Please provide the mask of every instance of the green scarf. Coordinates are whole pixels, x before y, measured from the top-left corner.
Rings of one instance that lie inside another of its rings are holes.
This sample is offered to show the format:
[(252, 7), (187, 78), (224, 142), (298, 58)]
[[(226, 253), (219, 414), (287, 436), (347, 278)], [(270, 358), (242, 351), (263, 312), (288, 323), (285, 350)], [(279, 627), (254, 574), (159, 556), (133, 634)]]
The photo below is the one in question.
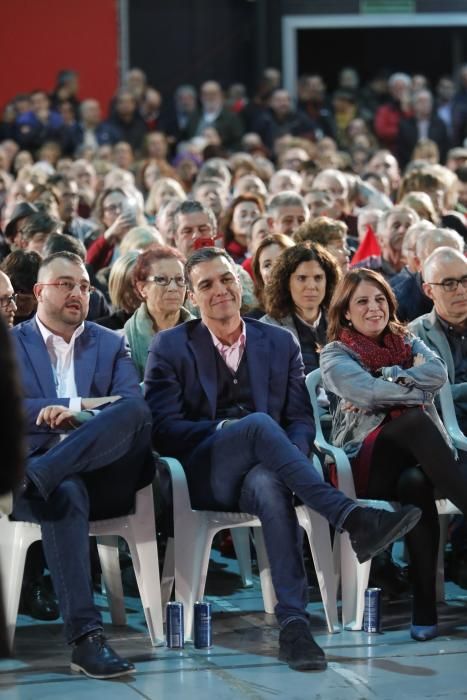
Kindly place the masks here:
[[(138, 373), (141, 382), (144, 378), (145, 368), (150, 344), (155, 333), (153, 326), (153, 320), (150, 316), (145, 302), (143, 302), (133, 315), (125, 324), (124, 329), (126, 337), (130, 346), (132, 358)], [(180, 317), (177, 325), (194, 318), (183, 306), (180, 310)]]

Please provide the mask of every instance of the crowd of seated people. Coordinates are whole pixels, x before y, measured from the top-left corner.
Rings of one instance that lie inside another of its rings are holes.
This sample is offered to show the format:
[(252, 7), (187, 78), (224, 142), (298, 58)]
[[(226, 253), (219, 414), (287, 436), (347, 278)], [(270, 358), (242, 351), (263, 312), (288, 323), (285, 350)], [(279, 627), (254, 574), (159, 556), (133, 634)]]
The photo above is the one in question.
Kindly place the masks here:
[[(224, 365), (217, 364), (217, 379), (222, 381), (221, 409), (210, 416), (228, 429), (258, 409), (242, 358), (258, 323), (275, 327), (264, 332), (285, 351), (284, 362), (299, 361), (299, 376), (321, 366), (324, 379), (319, 406), (330, 415), (331, 439), (346, 450), (352, 461), (358, 495), (392, 499), (420, 507), (422, 518), (408, 537), (414, 592), (412, 638), (423, 640), (437, 635), (433, 581), (438, 532), (432, 488), (442, 491), (464, 511), (466, 496), (462, 474), (446, 449), (441, 425), (433, 440), (431, 456), (413, 449), (407, 434), (429, 434), (422, 406), (437, 420), (433, 400), (445, 378), (445, 361), (460, 425), (467, 428), (464, 388), (467, 384), (467, 268), (464, 256), (467, 227), (467, 66), (463, 66), (456, 81), (445, 75), (432, 85), (426, 76), (397, 73), (361, 86), (355, 69), (342, 70), (332, 94), (318, 74), (298, 78), (296, 104), (283, 88), (279, 71), (266, 69), (255, 94), (233, 101), (214, 79), (199, 86), (181, 85), (172, 96), (161, 96), (139, 68), (130, 70), (108, 107), (91, 98), (79, 100), (79, 75), (63, 70), (53, 95), (39, 89), (12, 97), (0, 120), (0, 312), (20, 343), (24, 327), (47, 344), (59, 406), (69, 397), (70, 415), (42, 404), (35, 417), (53, 432), (59, 425), (91, 431), (87, 424), (102, 417), (119, 400), (136, 401), (136, 386), (145, 379), (155, 427), (160, 409), (150, 391), (178, 388), (179, 376), (165, 380), (158, 373), (167, 361), (165, 337), (207, 345), (196, 328), (207, 326)], [(79, 402), (80, 380), (70, 368), (81, 344), (81, 324), (86, 316), (119, 359), (131, 362), (128, 395), (122, 394), (121, 377), (110, 377), (102, 395), (96, 387)], [(100, 629), (95, 614), (90, 628), (76, 632), (68, 620), (68, 640), (76, 646), (74, 665), (99, 678), (132, 670), (111, 648), (87, 634)], [(21, 608), (38, 619), (54, 619), (59, 613), (53, 590), (44, 579), (47, 564), (37, 544), (27, 559)], [(385, 551), (375, 557), (371, 582), (382, 583), (389, 595), (409, 591), (408, 576)], [(467, 586), (467, 532), (461, 523), (453, 541), (456, 580)], [(217, 336), (217, 313), (238, 301), (243, 332)], [(208, 286), (217, 284), (217, 267), (231, 298), (208, 304)], [(20, 497), (45, 494), (45, 485), (33, 472)], [(293, 668), (308, 663), (294, 657), (293, 644), (284, 633), (281, 653)], [(305, 647), (317, 669), (325, 662), (302, 629), (297, 632)], [(207, 420), (202, 403), (190, 407), (189, 420)], [(198, 257), (203, 249), (226, 249), (224, 259)], [(379, 391), (380, 404), (359, 390), (370, 383)], [(159, 440), (165, 429), (153, 427), (153, 447), (163, 453)], [(63, 266), (72, 270), (69, 290), (66, 277), (51, 278)], [(390, 480), (383, 472), (386, 459), (397, 461)], [(434, 456), (453, 474), (451, 480), (437, 471)], [(293, 345), (282, 348), (279, 334), (287, 332)], [(52, 339), (54, 332), (72, 349), (68, 352)], [(345, 530), (344, 519), (332, 516), (329, 521)], [(239, 379), (241, 390), (229, 384), (229, 373)], [(248, 502), (252, 509), (256, 482), (253, 478)], [(137, 430), (144, 430), (145, 412), (141, 409)], [(356, 382), (350, 384), (342, 373), (348, 368)], [(95, 664), (96, 648), (107, 650)], [(93, 401), (105, 397), (102, 411)], [(260, 409), (276, 420), (274, 409)], [(197, 492), (188, 470), (190, 491)], [(357, 530), (357, 517), (346, 525)], [(73, 333), (60, 332), (64, 322)]]

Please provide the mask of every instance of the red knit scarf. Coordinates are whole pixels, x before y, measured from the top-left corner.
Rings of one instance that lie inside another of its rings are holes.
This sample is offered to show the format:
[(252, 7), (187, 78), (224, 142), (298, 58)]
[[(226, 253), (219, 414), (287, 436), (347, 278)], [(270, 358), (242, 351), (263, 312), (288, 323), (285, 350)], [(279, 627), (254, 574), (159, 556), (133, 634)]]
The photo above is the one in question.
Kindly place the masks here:
[(411, 347), (405, 340), (403, 336), (394, 333), (388, 330), (381, 339), (382, 344), (352, 329), (343, 329), (339, 336), (339, 340), (359, 355), (364, 365), (368, 368), (370, 372), (376, 372), (382, 367), (397, 365), (405, 369), (410, 368), (413, 364), (413, 359)]

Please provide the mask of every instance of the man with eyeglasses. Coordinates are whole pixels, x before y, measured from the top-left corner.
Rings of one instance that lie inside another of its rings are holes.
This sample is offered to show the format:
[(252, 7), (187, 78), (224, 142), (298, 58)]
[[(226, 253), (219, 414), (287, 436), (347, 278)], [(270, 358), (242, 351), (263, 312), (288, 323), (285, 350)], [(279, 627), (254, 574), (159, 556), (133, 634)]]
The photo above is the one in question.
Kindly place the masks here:
[(429, 313), (418, 317), (409, 326), (413, 333), (418, 336), (445, 361), (452, 390), (457, 415), (462, 429), (467, 432), (467, 260), (463, 253), (451, 247), (443, 246), (438, 248), (428, 256), (423, 265), (423, 291), (433, 302), (433, 310)]
[(13, 328), (15, 314), (17, 309), (16, 298), (13, 287), (9, 278), (5, 273), (0, 271), (0, 314), (4, 319), (9, 328)]
[(44, 550), (64, 622), (67, 642), (73, 646), (71, 668), (94, 678), (106, 679), (130, 673), (135, 667), (113, 651), (102, 634), (102, 619), (93, 601), (89, 554), (89, 521), (124, 515), (133, 508), (135, 492), (152, 481), (154, 469), (150, 444), (151, 418), (141, 394), (135, 369), (124, 339), (109, 330), (86, 321), (91, 287), (88, 274), (81, 258), (73, 253), (59, 252), (42, 260), (34, 293), (38, 303), (36, 317), (13, 328), (12, 334), (16, 342), (18, 363), (22, 380), (29, 449), (24, 481), (15, 496), (13, 514), (14, 519), (41, 523)]
[[(467, 260), (463, 253), (448, 247), (438, 247), (426, 260), (423, 266), (424, 292), (433, 302), (434, 307), (431, 313), (418, 317), (408, 327), (445, 361), (452, 392), (456, 414), (461, 430), (467, 434)], [(467, 527), (463, 518), (462, 525), (453, 531), (451, 538), (451, 557), (448, 568), (450, 577), (460, 586), (467, 588)], [(458, 451), (459, 462), (467, 469), (467, 452)]]

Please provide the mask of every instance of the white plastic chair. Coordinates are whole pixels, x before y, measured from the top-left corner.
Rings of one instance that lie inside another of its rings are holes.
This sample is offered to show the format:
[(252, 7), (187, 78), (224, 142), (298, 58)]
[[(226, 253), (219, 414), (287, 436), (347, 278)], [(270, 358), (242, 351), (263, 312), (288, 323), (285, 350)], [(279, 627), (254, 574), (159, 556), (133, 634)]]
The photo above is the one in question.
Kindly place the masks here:
[[(98, 546), (106, 592), (108, 596), (112, 623), (116, 625), (125, 625), (126, 617), (118, 553), (118, 536), (124, 538), (128, 544), (150, 637), (153, 646), (164, 641), (158, 555), (156, 537), (152, 485), (148, 485), (136, 493), (135, 512), (122, 517), (92, 522), (90, 524), (90, 534), (97, 536)], [(29, 545), (41, 538), (41, 527), (37, 524), (19, 521), (10, 521), (7, 515), (0, 517), (0, 568), (4, 600), (8, 639), (11, 647), (13, 644), (26, 555)]]
[[(172, 482), (174, 522), (174, 539), (167, 549), (162, 580), (163, 603), (169, 599), (175, 577), (175, 598), (184, 605), (186, 639), (191, 639), (193, 623), (193, 604), (203, 598), (213, 536), (222, 529), (230, 528), (234, 534), (237, 528), (253, 528), (265, 611), (273, 614), (276, 601), (260, 521), (256, 516), (243, 513), (204, 511), (192, 509), (184, 470), (179, 461), (173, 458), (161, 457), (168, 467)], [(339, 631), (337, 615), (336, 593), (329, 528), (325, 519), (305, 506), (297, 506), (296, 510), (299, 523), (305, 530), (309, 539), (323, 602), (328, 629), (331, 633)], [(237, 551), (250, 558), (248, 530), (242, 547), (237, 539)]]
[[(339, 537), (340, 551), (342, 612), (342, 622), (345, 629), (352, 630), (361, 630), (363, 621), (364, 603), (364, 592), (368, 585), (371, 561), (361, 564), (358, 561), (347, 533), (342, 533)], [(359, 506), (380, 508), (393, 511), (398, 508), (398, 504), (382, 500), (364, 499), (356, 499), (355, 489), (351, 467), (348, 458), (343, 450), (329, 444), (325, 439), (320, 426), (316, 390), (321, 383), (321, 371), (317, 369), (307, 375), (306, 382), (310, 397), (316, 423), (316, 437), (315, 441), (317, 448), (325, 454), (330, 456), (335, 464), (339, 489), (349, 497), (355, 499)], [(440, 544), (438, 552), (437, 577), (437, 601), (444, 601), (444, 547), (447, 531), (447, 523), (445, 518), (440, 518), (441, 531)], [(459, 513), (458, 509), (447, 499), (440, 499), (435, 502), (440, 516), (449, 515)], [(449, 389), (449, 396), (453, 401)]]

